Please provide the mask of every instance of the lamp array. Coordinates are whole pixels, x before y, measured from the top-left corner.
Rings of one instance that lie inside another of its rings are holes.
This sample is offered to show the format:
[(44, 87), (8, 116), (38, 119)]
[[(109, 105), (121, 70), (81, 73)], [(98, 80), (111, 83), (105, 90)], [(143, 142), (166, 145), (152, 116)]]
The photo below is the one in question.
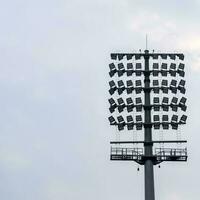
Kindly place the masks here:
[[(135, 84), (134, 85), (132, 80), (127, 80), (125, 85), (124, 80), (121, 80), (117, 81), (117, 85), (116, 82), (113, 80), (112, 79), (109, 83), (110, 88), (109, 91), (110, 95), (112, 95), (117, 91), (119, 95), (123, 93), (126, 89), (127, 94), (131, 94), (134, 91), (138, 94), (142, 92), (143, 90), (148, 89), (143, 87), (142, 82), (141, 80), (135, 80)], [(153, 80), (152, 85), (154, 86), (147, 88), (155, 93), (159, 93), (159, 91), (163, 91), (162, 92), (167, 94), (170, 89), (172, 93), (176, 94), (179, 89), (180, 93), (185, 94), (185, 80), (181, 79), (178, 84), (177, 80), (173, 79), (171, 81), (169, 85), (169, 81), (166, 79), (164, 79), (159, 82), (159, 80)]]
[(133, 130), (134, 126), (136, 126), (136, 130), (142, 130), (143, 127), (154, 127), (154, 129), (160, 129), (160, 127), (161, 125), (163, 129), (169, 129), (170, 124), (172, 128), (173, 129), (177, 130), (178, 129), (178, 125), (185, 124), (186, 124), (187, 117), (186, 115), (182, 115), (179, 120), (178, 115), (173, 114), (175, 115), (172, 115), (171, 120), (169, 120), (169, 116), (167, 115), (162, 115), (162, 116), (161, 120), (159, 115), (153, 115), (153, 122), (149, 124), (144, 123), (142, 116), (143, 115), (135, 115), (135, 121), (132, 115), (130, 115), (126, 116), (126, 121), (123, 116), (117, 116), (116, 120), (113, 116), (111, 116), (108, 118), (110, 123), (110, 125), (114, 125), (117, 126), (119, 131), (124, 130), (125, 126), (127, 127), (127, 130)]
[[(126, 72), (127, 76), (132, 76), (134, 72), (136, 76), (141, 76), (142, 73), (146, 73), (146, 71), (144, 70), (142, 70), (142, 64), (140, 63), (134, 63), (136, 64), (131, 63), (127, 63), (125, 69), (125, 65), (122, 63), (120, 63), (116, 64), (113, 63), (109, 64), (110, 71), (109, 73), (110, 77), (112, 77), (116, 74), (118, 74), (118, 77), (120, 77), (124, 75)], [(159, 68), (159, 63), (153, 63), (152, 68), (153, 69), (147, 72), (152, 73), (153, 76), (158, 76), (158, 75), (160, 72), (162, 76), (167, 76), (168, 72), (171, 76), (176, 76), (176, 74), (180, 74), (178, 75), (184, 78), (185, 74), (184, 70), (185, 66), (183, 63), (179, 63), (178, 67), (177, 68), (175, 63), (171, 63), (168, 70), (168, 66), (167, 63), (162, 63), (160, 67)]]
[[(136, 112), (141, 112), (142, 110), (145, 106), (142, 101), (142, 98), (140, 97), (136, 97), (134, 103), (133, 98), (129, 97), (125, 99), (127, 100), (125, 102), (121, 97), (116, 100), (113, 98), (108, 99), (110, 105), (109, 109), (112, 114), (117, 108), (119, 113), (123, 112), (126, 107), (127, 111), (128, 112), (132, 112), (134, 108), (136, 108)], [(161, 102), (159, 97), (153, 97), (153, 102), (149, 107), (154, 109), (154, 111), (160, 111), (160, 108), (164, 110), (162, 111), (169, 111), (169, 107), (170, 109), (171, 107), (172, 111), (177, 111), (179, 107), (182, 111), (186, 111), (187, 108), (186, 103), (187, 99), (185, 97), (181, 97), (181, 98), (178, 103), (178, 99), (177, 97), (173, 97), (170, 102), (168, 97), (163, 97), (162, 101)]]
[[(115, 61), (109, 65), (109, 73), (110, 77), (117, 75), (120, 77), (127, 75), (127, 80), (117, 80), (111, 80), (109, 83), (109, 90), (110, 96), (118, 92), (119, 98), (115, 99), (112, 97), (108, 99), (110, 105), (109, 109), (111, 113), (115, 112), (116, 110), (120, 113), (126, 110), (129, 113), (134, 111), (141, 112), (145, 110), (162, 111), (169, 111), (170, 109), (175, 113), (179, 110), (186, 111), (187, 108), (186, 103), (187, 100), (184, 96), (179, 99), (174, 95), (169, 99), (167, 96), (170, 90), (172, 94), (177, 94), (177, 91), (184, 95), (186, 91), (185, 86), (185, 80), (181, 78), (185, 76), (185, 71), (184, 73), (185, 66), (181, 61), (185, 59), (183, 54), (158, 54), (154, 53), (142, 54), (143, 53), (135, 54), (111, 54), (111, 59)], [(161, 120), (158, 114), (153, 115), (152, 119), (152, 123), (148, 124), (144, 123), (141, 115), (136, 115), (134, 121), (132, 115), (128, 115), (125, 120), (122, 115), (118, 116), (116, 119), (112, 116), (109, 117), (109, 121), (111, 125), (117, 125), (119, 130), (123, 130), (126, 125), (128, 130), (132, 130), (135, 125), (137, 130), (140, 130), (144, 127), (150, 126), (157, 130), (162, 126), (163, 129), (168, 129), (170, 124), (173, 129), (178, 129), (178, 125), (185, 124), (187, 119), (187, 115), (182, 115), (180, 118), (174, 113), (169, 121), (169, 115), (162, 115)], [(144, 94), (152, 92), (159, 95), (160, 91), (165, 95), (161, 98), (153, 96), (150, 104), (145, 104), (141, 97), (137, 97), (137, 94), (144, 92)], [(152, 57), (153, 61), (145, 72), (144, 65), (139, 61), (143, 56), (146, 60)], [(169, 64), (165, 62), (154, 61), (159, 58), (164, 59), (170, 58), (173, 62)], [(125, 91), (128, 96), (124, 100), (121, 96)], [(129, 96), (135, 91), (135, 99)], [(167, 79), (169, 74), (172, 78), (171, 80)], [(120, 61), (125, 58), (126, 60), (124, 63)], [(176, 79), (177, 73), (180, 78)], [(174, 61), (178, 58), (178, 62)], [(144, 79), (140, 76), (144, 75)], [(144, 83), (149, 82), (149, 85)], [(161, 79), (159, 75), (163, 76)], [(136, 80), (132, 81), (134, 77)]]

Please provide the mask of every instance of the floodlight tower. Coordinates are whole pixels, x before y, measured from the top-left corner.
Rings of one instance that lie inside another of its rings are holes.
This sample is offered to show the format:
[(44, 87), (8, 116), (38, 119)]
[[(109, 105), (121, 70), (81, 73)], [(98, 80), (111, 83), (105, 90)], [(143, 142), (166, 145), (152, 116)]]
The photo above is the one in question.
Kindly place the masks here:
[[(126, 75), (132, 79), (126, 80), (126, 87), (123, 80), (118, 80), (117, 85), (113, 79), (109, 83), (110, 87), (109, 92), (111, 96), (116, 92), (118, 92), (119, 97), (116, 102), (113, 96), (108, 100), (110, 105), (109, 111), (115, 114), (118, 109), (118, 113), (125, 111), (132, 114), (126, 115), (126, 121), (122, 115), (111, 116), (108, 118), (111, 125), (117, 126), (119, 131), (123, 131), (126, 126), (129, 131), (134, 129), (135, 126), (136, 128), (135, 132), (144, 129), (144, 140), (138, 141), (129, 140), (127, 141), (111, 141), (111, 145), (121, 144), (119, 145), (134, 144), (143, 144), (143, 148), (117, 147), (111, 146), (110, 160), (134, 161), (141, 165), (144, 165), (145, 179), (145, 200), (155, 200), (154, 183), (154, 177), (153, 166), (165, 161), (187, 161), (187, 148), (154, 148), (154, 144), (177, 143), (186, 143), (186, 140), (152, 140), (152, 129), (157, 130), (161, 129), (168, 130), (170, 124), (173, 130), (177, 130), (179, 126), (186, 123), (187, 116), (183, 114), (178, 121), (178, 115), (175, 113), (179, 110), (186, 111), (186, 98), (182, 96), (179, 102), (176, 96), (177, 92), (185, 95), (185, 80), (182, 79), (185, 75), (184, 69), (185, 65), (181, 62), (185, 59), (183, 54), (161, 53), (149, 53), (148, 49), (142, 53), (111, 53), (111, 58), (114, 62), (109, 65), (110, 70), (109, 74), (111, 78), (117, 74), (119, 78), (126, 74)], [(159, 96), (154, 96), (161, 91), (164, 94), (170, 96), (167, 92), (171, 91), (171, 102), (169, 102), (169, 97), (164, 96), (161, 103)], [(170, 107), (173, 113), (170, 122), (168, 114), (162, 114), (162, 119), (160, 122), (160, 111), (169, 113), (169, 109)], [(174, 61), (168, 63), (159, 63), (154, 61), (159, 59), (164, 60), (169, 59)], [(121, 96), (125, 90), (128, 96), (125, 102)], [(144, 120), (142, 119), (142, 115), (136, 115), (134, 120), (134, 116), (135, 112), (144, 112)], [(142, 103), (142, 98), (136, 96), (143, 91), (144, 99)], [(155, 80), (151, 77), (157, 77), (161, 74), (161, 80)], [(139, 76), (140, 80), (135, 80), (135, 84), (133, 84), (133, 79)], [(135, 94), (135, 105), (132, 97), (133, 91)], [(168, 75), (171, 75), (171, 82), (169, 86)], [(126, 64), (120, 61), (126, 58)], [(143, 59), (143, 64), (137, 61)], [(178, 73), (179, 77), (175, 77)], [(175, 63), (176, 60), (179, 64)], [(177, 84), (179, 79), (179, 84)]]

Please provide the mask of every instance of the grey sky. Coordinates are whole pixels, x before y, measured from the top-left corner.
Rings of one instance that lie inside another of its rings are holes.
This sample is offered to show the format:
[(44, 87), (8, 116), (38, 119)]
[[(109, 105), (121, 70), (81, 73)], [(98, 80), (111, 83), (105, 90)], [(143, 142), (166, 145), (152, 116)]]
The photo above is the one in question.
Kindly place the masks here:
[(149, 49), (159, 51), (180, 51), (186, 54), (186, 59), (188, 76), (187, 90), (189, 123), (183, 128), (183, 136), (188, 139), (189, 159), (187, 163), (181, 163), (163, 164), (160, 170), (155, 167), (156, 197), (160, 200), (197, 200), (200, 195), (199, 186), (200, 176), (198, 172), (200, 163), (199, 154), (199, 127), (200, 95), (199, 91), (200, 79), (200, 30), (199, 21), (200, 1), (174, 0), (176, 1), (112, 0), (66, 0), (49, 1), (45, 0), (23, 0), (15, 1), (1, 1), (0, 12), (1, 35), (0, 40), (0, 99), (1, 105), (0, 124), (0, 200), (93, 200), (120, 200), (143, 199), (143, 170), (136, 171), (137, 165), (132, 163), (109, 162), (110, 147), (109, 142), (114, 131), (107, 123), (108, 109), (107, 99), (108, 95), (108, 74), (109, 53), (119, 51), (137, 51), (145, 48), (145, 33), (149, 34)]

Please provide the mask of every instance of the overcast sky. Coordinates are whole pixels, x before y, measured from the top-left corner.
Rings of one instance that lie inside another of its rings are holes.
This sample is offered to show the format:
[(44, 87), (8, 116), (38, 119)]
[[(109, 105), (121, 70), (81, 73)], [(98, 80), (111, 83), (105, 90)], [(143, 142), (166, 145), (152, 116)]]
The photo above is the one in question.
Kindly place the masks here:
[(160, 170), (155, 166), (155, 183), (156, 199), (163, 200), (199, 200), (200, 193), (199, 186), (200, 175), (199, 171), (200, 159), (199, 137), (200, 87), (200, 27), (199, 23), (200, 13), (200, 0), (151, 1), (139, 0), (72, 0), (33, 0), (1, 1), (0, 8), (0, 109), (0, 200), (7, 200), (126, 200), (144, 200), (143, 173), (143, 167), (138, 173), (136, 162), (113, 162), (109, 161), (111, 135), (114, 133), (113, 128), (109, 126), (107, 119), (108, 115), (108, 64), (110, 60), (109, 53), (119, 51), (136, 52), (140, 49), (145, 50), (145, 35), (148, 34), (148, 47), (158, 52), (183, 52), (186, 57), (188, 112), (188, 123), (182, 130), (183, 139), (188, 139), (189, 158), (187, 163), (162, 163)]

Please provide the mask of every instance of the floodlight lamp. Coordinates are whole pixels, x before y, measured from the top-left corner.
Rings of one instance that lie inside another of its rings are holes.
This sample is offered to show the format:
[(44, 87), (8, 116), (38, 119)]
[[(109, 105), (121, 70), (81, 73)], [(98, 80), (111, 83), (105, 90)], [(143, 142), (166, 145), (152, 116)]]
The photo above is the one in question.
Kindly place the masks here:
[(153, 89), (154, 93), (159, 93), (159, 89), (160, 91), (159, 86), (159, 81), (157, 80), (153, 80)]
[(177, 56), (180, 60), (184, 60), (184, 55), (182, 54), (177, 54)]
[(178, 115), (173, 115), (171, 121), (171, 123), (177, 123), (178, 119)]
[(113, 53), (111, 53), (111, 59), (113, 60), (117, 60), (117, 54)]
[(126, 81), (127, 89), (126, 87), (127, 94), (131, 94), (133, 90), (134, 89), (132, 80), (128, 80)]
[(136, 70), (142, 70), (142, 64), (140, 63), (136, 63)]
[(126, 54), (123, 54), (119, 53), (118, 55), (118, 59), (119, 61), (123, 59), (125, 55)]
[(142, 89), (142, 84), (141, 80), (136, 80), (135, 83), (135, 90), (136, 94), (137, 94), (141, 93)]
[(185, 104), (186, 104), (187, 99), (184, 97), (183, 96), (180, 100), (179, 105), (181, 109), (181, 110), (186, 111), (187, 107)]
[(184, 63), (180, 63), (178, 67), (178, 70), (184, 70), (185, 66), (185, 64)]
[(117, 89), (115, 82), (113, 80), (109, 82), (109, 86), (110, 86), (109, 92), (111, 95), (114, 94), (114, 93)]
[(153, 80), (153, 86), (159, 87), (159, 81), (157, 80)]
[(177, 69), (179, 75), (182, 77), (186, 76), (185, 75), (184, 68), (185, 68), (185, 64), (181, 63), (180, 63), (178, 67), (178, 71)]
[(179, 86), (177, 87), (184, 87), (185, 85), (185, 80), (181, 79), (179, 83)]
[(161, 72), (162, 76), (167, 76), (167, 63), (162, 63), (161, 66)]
[(170, 65), (169, 72), (171, 76), (175, 77), (176, 75), (176, 64), (175, 63), (171, 63)]
[(119, 77), (123, 75), (125, 72), (125, 68), (123, 63), (119, 63), (118, 66), (118, 75)]
[(169, 122), (168, 115), (163, 115), (162, 118), (162, 123), (163, 129), (166, 129), (164, 130), (169, 129)]
[(181, 79), (179, 83), (178, 88), (182, 94), (185, 94), (185, 90), (186, 92), (185, 87), (185, 80)]
[(172, 129), (177, 130), (178, 128), (178, 124), (176, 123), (177, 124), (173, 123), (175, 124), (171, 124)]
[(169, 54), (170, 59), (175, 60), (176, 59), (176, 55), (174, 54)]
[(153, 117), (154, 125), (154, 129), (159, 129), (160, 127), (160, 119), (159, 115), (154, 115)]
[(163, 111), (168, 111), (169, 109), (169, 98), (167, 97), (163, 97), (162, 104)]
[(173, 115), (171, 120), (171, 124), (172, 128), (173, 129), (177, 130), (178, 128), (178, 115)]
[(118, 110), (120, 114), (123, 110), (124, 110), (125, 106), (124, 100), (122, 98), (118, 98), (120, 99), (117, 99), (118, 105)]
[(128, 115), (127, 118), (127, 129), (129, 130), (133, 130), (134, 124), (133, 118), (132, 115)]
[(186, 76), (185, 75), (185, 72), (183, 71), (178, 71), (179, 75), (182, 77)]
[(142, 110), (142, 101), (141, 97), (138, 97), (135, 99), (136, 103), (136, 112), (141, 112)]
[(108, 117), (108, 119), (110, 123), (110, 125), (117, 125), (115, 118), (113, 116), (109, 116), (111, 117)]
[(160, 120), (159, 115), (154, 115), (153, 118), (154, 122), (160, 122)]
[(153, 76), (158, 76), (159, 72), (159, 64), (157, 63), (153, 63), (153, 68), (152, 66), (153, 72)]
[(107, 101), (109, 101), (110, 105), (109, 109), (112, 114), (115, 110), (116, 107), (117, 109), (117, 105), (114, 99), (112, 98), (111, 98)]
[(127, 106), (127, 110), (128, 112), (132, 112), (134, 107), (134, 105), (133, 101), (131, 97), (130, 97), (126, 99)]
[(119, 81), (118, 82), (118, 93), (119, 95), (122, 94), (125, 89), (125, 86), (123, 81), (121, 80)]
[(170, 89), (172, 93), (176, 94), (177, 92), (177, 80), (172, 79), (171, 83), (170, 84)]
[(162, 122), (167, 123), (168, 123), (168, 115), (163, 115), (162, 118)]
[(124, 130), (125, 122), (123, 117), (122, 116), (118, 116), (117, 118), (118, 122), (118, 129), (119, 131)]
[(141, 54), (135, 54), (135, 60), (139, 60), (141, 58)]
[(160, 107), (159, 103), (160, 101), (159, 97), (154, 97), (153, 100), (153, 105), (154, 111), (160, 111)]
[(153, 54), (152, 57), (154, 59), (158, 59), (158, 54)]
[(187, 116), (186, 115), (182, 115), (179, 122), (181, 124), (186, 124)]
[(173, 111), (177, 112), (176, 111), (178, 110), (178, 106), (177, 101), (178, 103), (178, 98), (177, 97), (173, 97), (171, 103), (172, 112)]
[(163, 93), (168, 93), (168, 80), (162, 80), (161, 85)]
[(133, 58), (133, 54), (126, 54), (126, 56), (127, 60), (131, 60)]
[(133, 64), (131, 63), (127, 63), (127, 76), (132, 76), (133, 72)]
[(142, 116), (140, 115), (136, 115), (136, 130), (142, 130)]
[(142, 70), (142, 64), (140, 63), (136, 63), (136, 73), (135, 71), (136, 76), (141, 76)]
[(167, 59), (167, 54), (160, 54), (161, 58), (163, 59)]
[(110, 63), (112, 64), (109, 64), (110, 72), (109, 73), (110, 77), (113, 77), (116, 72), (117, 71), (114, 63)]

